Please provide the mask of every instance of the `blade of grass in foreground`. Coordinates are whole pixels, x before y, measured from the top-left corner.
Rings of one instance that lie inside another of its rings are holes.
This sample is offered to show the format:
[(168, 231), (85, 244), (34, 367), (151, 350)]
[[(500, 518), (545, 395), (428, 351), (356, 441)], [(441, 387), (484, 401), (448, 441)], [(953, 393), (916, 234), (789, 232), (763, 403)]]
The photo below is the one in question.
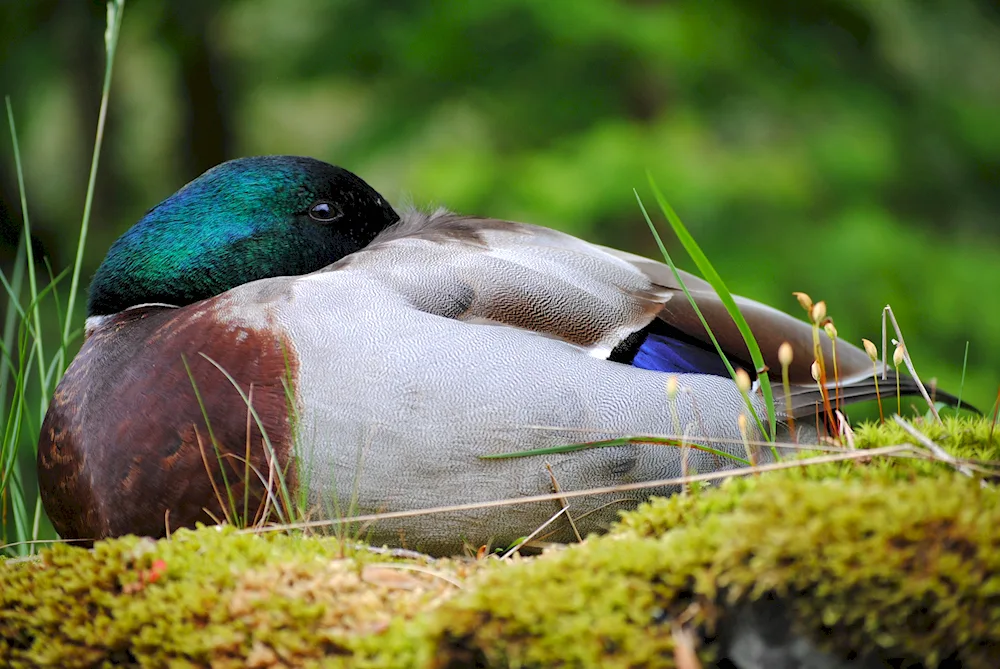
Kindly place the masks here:
[[(27, 204), (25, 185), (17, 132), (10, 97), (6, 95), (5, 100), (8, 121), (12, 142), (23, 224), (22, 233), (25, 249), (26, 268), (31, 301), (36, 307), (30, 311), (33, 319), (36, 335), (41, 332), (41, 315), (38, 306), (38, 292), (33, 251), (30, 234), (30, 222)], [(44, 357), (41, 338), (36, 336), (34, 343), (38, 353), (37, 358), (39, 378), (41, 382), (44, 378)]]
[(962, 406), (962, 398), (964, 390), (968, 360), (969, 346), (969, 341), (966, 341), (962, 370), (961, 382), (959, 388), (957, 400), (956, 411), (960, 410)]
[[(657, 200), (678, 236), (708, 281), (715, 289), (743, 335), (751, 354), (753, 362), (758, 370), (764, 369), (763, 358), (758, 345), (730, 293), (714, 268), (650, 179)], [(729, 453), (698, 444), (684, 443), (676, 439), (649, 437), (627, 437), (616, 439), (578, 443), (524, 451), (483, 456), (479, 459), (500, 459), (575, 452), (588, 449), (637, 443), (649, 443), (667, 445), (676, 447), (687, 446), (740, 462), (747, 466), (752, 465), (749, 461)], [(735, 382), (736, 372), (727, 358), (701, 311), (688, 290), (664, 245), (641, 200), (636, 192), (638, 204), (663, 256), (706, 330), (718, 353)], [(767, 407), (770, 431), (766, 431), (749, 398), (745, 393), (741, 393), (749, 413), (755, 420), (761, 432), (773, 443), (776, 433), (776, 418), (773, 395), (767, 375), (760, 372), (759, 378)], [(780, 459), (772, 445), (772, 452), (776, 460)]]
[[(41, 342), (41, 319), (38, 307), (38, 293), (20, 150), (10, 97), (5, 97), (7, 115), (11, 135), (23, 222), (22, 239), (23, 254), (18, 254), (24, 264), (15, 268), (15, 277), (20, 284), (20, 275), (27, 274), (30, 293), (30, 303), (27, 310), (22, 309), (20, 302), (20, 285), (15, 288), (4, 279), (4, 287), (9, 297), (5, 321), (15, 327), (18, 333), (16, 364), (12, 348), (4, 347), (4, 355), (13, 370), (14, 384), (10, 407), (5, 421), (3, 441), (0, 445), (0, 523), (3, 529), (0, 538), (6, 541), (8, 529), (6, 512), (9, 507), (14, 539), (28, 538), (37, 539), (31, 528), (37, 525), (37, 519), (31, 516), (30, 503), (26, 498), (25, 473), (19, 462), (19, 451), (22, 445), (27, 408), (26, 393), (33, 361), (37, 361), (39, 385), (44, 385), (44, 358)], [(6, 377), (5, 373), (3, 395), (0, 399), (5, 405), (7, 400)], [(36, 435), (29, 430), (29, 439), (37, 443)]]
[[(4, 317), (2, 344), (0, 348), (0, 414), (4, 415), (3, 424), (3, 439), (0, 443), (0, 545), (10, 542), (0, 553), (7, 554), (33, 553), (39, 544), (56, 536), (42, 522), (43, 516), (34, 467), (28, 464), (36, 455), (40, 425), (47, 409), (55, 383), (65, 371), (67, 348), (81, 330), (73, 325), (73, 307), (78, 289), (108, 105), (113, 62), (120, 32), (125, 0), (108, 0), (105, 37), (106, 59), (101, 106), (76, 257), (72, 269), (72, 284), (65, 313), (56, 297), (57, 324), (45, 327), (40, 302), (50, 291), (55, 295), (54, 288), (64, 273), (54, 276), (48, 267), (51, 282), (45, 288), (39, 289), (31, 243), (30, 226), (18, 140), (10, 99), (6, 104), (13, 146), (23, 218), (22, 238), (11, 281), (3, 280), (3, 290), (9, 298)], [(60, 331), (60, 345), (50, 359), (45, 356), (42, 346), (43, 333), (49, 330)], [(22, 281), (26, 273), (29, 285), (30, 300), (26, 308), (21, 305)], [(37, 366), (37, 382), (31, 372)]]
[(65, 323), (62, 336), (64, 346), (70, 336), (76, 294), (78, 290), (85, 245), (88, 234), (90, 218), (108, 108), (114, 59), (117, 48), (124, 8), (124, 0), (112, 0), (107, 3), (107, 26), (105, 34), (106, 60), (101, 102), (86, 196), (79, 237), (67, 305)]
[(712, 454), (718, 457), (732, 460), (746, 466), (751, 466), (750, 461), (746, 459), (724, 451), (699, 444), (671, 438), (643, 436), (633, 436), (589, 442), (584, 442), (516, 452), (479, 456), (479, 459), (503, 459), (535, 456), (542, 455), (570, 453), (587, 449), (637, 444), (649, 444), (670, 446), (678, 448), (687, 447)]
[(16, 368), (9, 351), (12, 351), (18, 324), (23, 317), (20, 307), (20, 298), (26, 263), (25, 239), (21, 239), (17, 251), (9, 283), (6, 277), (0, 270), (0, 279), (8, 296), (8, 305), (4, 318), (4, 324), (1, 347), (3, 358), (0, 365), (0, 408), (6, 403), (8, 384), (12, 373), (16, 373)]
[[(764, 431), (756, 414), (749, 402), (748, 398), (744, 398), (751, 412), (764, 434), (772, 441), (776, 438), (776, 416), (773, 392), (767, 374), (760, 371), (766, 369), (761, 351), (746, 321), (721, 277), (660, 191), (652, 176), (648, 174), (649, 183), (659, 206), (685, 249), (694, 261), (702, 275), (712, 286), (741, 333), (747, 346), (756, 369), (767, 410), (769, 431)], [(640, 202), (643, 212), (660, 249), (675, 275), (698, 314), (717, 349), (722, 354), (721, 348), (683, 283), (653, 225)], [(723, 354), (722, 357), (735, 381), (735, 373)]]

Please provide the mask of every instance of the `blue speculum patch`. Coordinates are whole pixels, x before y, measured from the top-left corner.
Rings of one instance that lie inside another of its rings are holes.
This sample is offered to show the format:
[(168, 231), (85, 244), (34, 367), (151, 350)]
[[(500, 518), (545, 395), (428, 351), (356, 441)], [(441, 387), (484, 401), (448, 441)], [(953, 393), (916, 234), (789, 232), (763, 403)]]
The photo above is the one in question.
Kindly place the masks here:
[(663, 334), (649, 333), (638, 349), (632, 361), (632, 365), (644, 369), (669, 373), (688, 373), (709, 374), (730, 377), (724, 363), (717, 353)]

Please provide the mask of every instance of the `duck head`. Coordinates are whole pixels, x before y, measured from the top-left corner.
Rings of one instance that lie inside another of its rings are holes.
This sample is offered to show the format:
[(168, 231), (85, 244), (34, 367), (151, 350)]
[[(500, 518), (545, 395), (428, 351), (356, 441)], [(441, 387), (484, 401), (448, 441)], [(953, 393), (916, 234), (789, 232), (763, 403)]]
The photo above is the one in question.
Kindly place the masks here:
[(303, 274), (318, 270), (366, 246), (380, 232), (400, 219), (397, 213), (382, 196), (352, 172), (310, 158), (289, 156), (263, 156), (233, 160), (212, 168), (146, 213), (144, 217), (113, 244), (91, 283), (87, 316), (109, 315), (139, 304), (160, 303), (181, 306), (206, 299), (248, 282), (269, 277)]

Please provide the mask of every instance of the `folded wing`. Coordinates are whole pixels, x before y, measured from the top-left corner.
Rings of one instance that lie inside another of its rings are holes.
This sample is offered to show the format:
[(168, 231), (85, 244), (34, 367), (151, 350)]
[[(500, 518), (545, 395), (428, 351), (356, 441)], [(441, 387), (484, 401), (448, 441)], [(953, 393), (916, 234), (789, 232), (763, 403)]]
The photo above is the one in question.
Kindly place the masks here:
[[(464, 217), (440, 210), (432, 214), (413, 212), (406, 214), (400, 224), (386, 231), (365, 249), (332, 266), (331, 270), (371, 271), (423, 311), (464, 321), (494, 323), (538, 332), (585, 348), (592, 355), (659, 371), (728, 375), (695, 311), (672, 270), (665, 264), (625, 252), (596, 245), (551, 229), (508, 221)], [(749, 298), (734, 297), (755, 336), (772, 378), (780, 379), (779, 346), (786, 341), (793, 347), (793, 361), (789, 369), (791, 414), (812, 415), (821, 396), (810, 371), (815, 357), (812, 325)], [(836, 346), (837, 374), (832, 373), (833, 344), (822, 331), (819, 340), (828, 369), (828, 388), (840, 387), (840, 396), (853, 402), (876, 398), (872, 362), (861, 348), (839, 339)], [(720, 298), (706, 281), (681, 271), (680, 275), (731, 363), (754, 373), (748, 348)], [(902, 386), (903, 393), (916, 393), (916, 383), (904, 376)]]

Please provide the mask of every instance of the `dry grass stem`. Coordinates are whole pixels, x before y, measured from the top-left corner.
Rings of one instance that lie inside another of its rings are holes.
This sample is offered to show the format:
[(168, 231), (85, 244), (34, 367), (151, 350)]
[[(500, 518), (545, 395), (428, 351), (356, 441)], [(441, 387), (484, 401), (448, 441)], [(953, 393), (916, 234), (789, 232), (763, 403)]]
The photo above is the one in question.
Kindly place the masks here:
[(842, 411), (838, 410), (837, 409), (836, 414), (839, 424), (839, 432), (840, 434), (846, 442), (849, 449), (856, 450), (855, 435), (854, 431), (846, 417)]
[(546, 521), (518, 543), (513, 546), (500, 557), (500, 559), (505, 559), (509, 557), (534, 538), (549, 525), (562, 515), (567, 512), (569, 506), (564, 506)]
[(900, 456), (915, 457), (934, 460), (925, 450), (916, 448), (908, 443), (865, 450), (843, 451), (801, 460), (768, 463), (757, 466), (699, 474), (691, 476), (630, 483), (612, 486), (562, 492), (557, 494), (542, 494), (484, 502), (480, 502), (362, 515), (347, 518), (329, 519), (269, 526), (262, 528), (241, 530), (247, 532), (311, 529), (351, 523), (369, 523), (381, 520), (415, 517), (440, 513), (450, 513), (523, 504), (556, 501), (563, 497), (568, 499), (580, 497), (619, 493), (665, 487), (677, 487), (687, 483), (717, 481), (738, 476), (803, 467), (811, 465), (879, 457)]
[[(372, 563), (364, 565), (365, 571), (369, 568), (387, 569), (403, 571), (408, 571), (425, 574), (443, 581), (451, 585), (460, 590), (464, 590), (464, 584), (459, 581), (444, 574), (442, 572), (418, 565), (402, 563), (383, 563)], [(363, 569), (362, 574), (362, 580), (364, 580), (365, 573)]]
[(674, 658), (677, 669), (702, 669), (702, 665), (699, 659), (695, 648), (696, 644), (696, 637), (693, 631), (689, 628), (680, 624), (675, 621), (671, 626), (671, 632), (674, 643)]
[(933, 401), (930, 397), (924, 385), (915, 370), (907, 348), (900, 328), (890, 305), (886, 305), (883, 310), (882, 317), (883, 352), (883, 381), (885, 378), (885, 372), (887, 368), (885, 357), (887, 354), (887, 317), (892, 324), (896, 335), (899, 346), (903, 348), (903, 359), (909, 372), (914, 380), (921, 394), (927, 403), (932, 413), (939, 423), (942, 422), (938, 411)]
[[(201, 436), (196, 425), (192, 424), (192, 428), (194, 432), (206, 473), (209, 478), (214, 493), (227, 523), (233, 524), (227, 508), (228, 506), (225, 502), (212, 474)], [(220, 468), (224, 465), (220, 460)]]
[[(958, 471), (966, 476), (971, 477), (975, 476), (972, 469), (966, 465), (960, 462), (932, 440), (922, 433), (914, 426), (899, 415), (893, 417), (895, 422), (922, 445), (932, 452), (935, 458), (952, 466)], [(981, 481), (981, 487), (987, 487), (986, 481)]]
[[(577, 540), (582, 542), (582, 537), (574, 521), (572, 514), (569, 513), (569, 505), (565, 498), (559, 498), (559, 502), (566, 513), (566, 517), (572, 529)], [(546, 462), (545, 465), (551, 481), (553, 492), (557, 493), (561, 492), (561, 488), (558, 483), (550, 463)]]

